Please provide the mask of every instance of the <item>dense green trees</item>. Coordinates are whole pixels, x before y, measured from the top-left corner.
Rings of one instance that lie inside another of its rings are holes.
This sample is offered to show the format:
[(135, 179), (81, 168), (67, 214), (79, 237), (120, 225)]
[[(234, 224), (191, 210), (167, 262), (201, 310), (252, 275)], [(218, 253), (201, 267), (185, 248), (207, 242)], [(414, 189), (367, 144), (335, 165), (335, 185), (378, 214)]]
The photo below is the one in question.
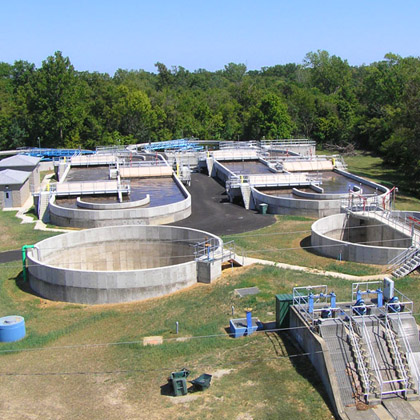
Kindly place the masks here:
[(192, 72), (180, 66), (169, 68), (163, 63), (156, 63), (156, 74), (140, 70), (117, 70), (114, 75), (76, 71), (68, 58), (59, 51), (46, 59), (39, 68), (25, 61), (18, 61), (13, 64), (0, 63), (0, 149), (27, 146), (64, 147), (84, 147), (93, 148), (98, 145), (161, 140), (192, 136), (204, 139), (224, 139), (228, 140), (296, 137), (311, 138), (322, 144), (345, 145), (350, 144), (382, 154), (386, 161), (400, 168), (401, 172), (414, 176), (420, 176), (420, 59), (387, 54), (382, 61), (357, 67), (350, 66), (347, 61), (321, 50), (307, 54), (301, 65), (292, 63), (248, 71), (245, 65), (240, 63), (228, 63), (222, 70), (211, 72), (201, 68)]

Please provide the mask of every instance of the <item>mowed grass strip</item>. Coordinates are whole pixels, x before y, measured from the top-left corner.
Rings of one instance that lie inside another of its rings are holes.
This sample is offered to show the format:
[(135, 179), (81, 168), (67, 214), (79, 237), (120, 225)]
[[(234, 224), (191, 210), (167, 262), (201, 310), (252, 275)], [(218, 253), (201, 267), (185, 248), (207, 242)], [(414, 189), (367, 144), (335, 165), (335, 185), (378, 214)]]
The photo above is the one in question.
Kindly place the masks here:
[(327, 258), (315, 253), (312, 248), (310, 238), (312, 224), (317, 220), (315, 219), (298, 216), (276, 216), (277, 221), (274, 224), (256, 231), (243, 234), (225, 236), (222, 238), (226, 241), (234, 240), (238, 254), (256, 258), (294, 265), (302, 266), (329, 271), (333, 271), (360, 276), (367, 275), (378, 274), (382, 272), (385, 267), (357, 263), (345, 261), (339, 261), (339, 250), (337, 250), (337, 259)]
[(26, 223), (22, 224), (20, 219), (16, 218), (16, 211), (0, 211), (0, 229), (1, 233), (0, 252), (3, 251), (18, 249), (27, 244), (34, 244), (49, 237), (57, 235), (57, 232), (51, 232), (36, 230), (34, 230), (35, 223)]
[[(34, 398), (32, 406), (37, 406), (38, 386), (42, 383), (63, 405), (63, 412), (68, 412), (67, 403), (84, 400), (86, 407), (75, 404), (75, 414), (91, 413), (90, 404), (103, 404), (99, 389), (124, 389), (122, 400), (127, 401), (147, 413), (147, 417), (158, 418), (167, 410), (175, 416), (192, 419), (200, 415), (203, 405), (209, 409), (207, 418), (234, 418), (238, 412), (256, 418), (270, 418), (288, 407), (297, 419), (306, 417), (311, 410), (320, 413), (315, 419), (327, 419), (331, 414), (321, 387), (314, 385), (314, 376), (297, 375), (295, 387), (298, 393), (292, 398), (284, 387), (284, 378), (293, 383), (297, 367), (288, 357), (289, 339), (275, 334), (275, 339), (271, 339), (263, 332), (247, 338), (233, 339), (226, 334), (233, 304), (236, 317), (243, 317), (245, 307), (253, 306), (254, 314), (264, 322), (274, 321), (274, 294), (289, 292), (295, 284), (319, 283), (319, 278), (270, 267), (228, 269), (220, 280), (211, 285), (198, 284), (188, 289), (163, 298), (127, 304), (91, 306), (49, 302), (28, 293), (21, 281), (19, 268), (3, 265), (1, 272), (0, 301), (7, 314), (23, 315), (26, 319), (27, 335), (21, 342), (0, 344), (0, 351), (10, 349), (34, 349), (16, 353), (0, 353), (1, 373), (40, 374), (59, 373), (48, 377), (48, 385), (40, 375), (38, 382), (33, 375), (24, 380), (29, 387), (26, 398)], [(191, 379), (205, 372), (215, 375), (212, 387), (187, 404), (190, 408), (185, 412), (182, 404), (173, 404), (174, 399), (160, 393), (170, 372), (185, 367), (191, 369)], [(240, 299), (234, 295), (234, 288), (254, 285), (260, 288), (261, 294)], [(161, 334), (165, 340), (163, 345), (154, 347), (142, 347), (142, 337)], [(76, 397), (73, 393), (81, 389), (83, 383), (85, 392), (93, 392), (88, 403), (82, 396)], [(134, 344), (83, 347), (84, 344), (120, 343), (138, 341)], [(0, 380), (0, 390), (6, 391), (7, 386), (19, 378)], [(106, 418), (118, 418), (116, 407), (111, 407)], [(305, 394), (311, 395), (312, 408), (301, 399)], [(106, 383), (100, 383), (97, 374), (108, 378)], [(175, 334), (175, 321), (180, 325), (179, 335)], [(217, 378), (219, 371), (229, 371), (224, 376)], [(227, 394), (236, 389), (235, 399)], [(181, 337), (192, 337), (186, 341), (176, 341)], [(97, 418), (105, 413), (99, 409)], [(67, 395), (73, 396), (65, 403)], [(300, 401), (297, 407), (294, 397)], [(342, 282), (343, 291), (347, 283)], [(78, 375), (78, 382), (72, 377)], [(46, 350), (34, 350), (39, 347)]]

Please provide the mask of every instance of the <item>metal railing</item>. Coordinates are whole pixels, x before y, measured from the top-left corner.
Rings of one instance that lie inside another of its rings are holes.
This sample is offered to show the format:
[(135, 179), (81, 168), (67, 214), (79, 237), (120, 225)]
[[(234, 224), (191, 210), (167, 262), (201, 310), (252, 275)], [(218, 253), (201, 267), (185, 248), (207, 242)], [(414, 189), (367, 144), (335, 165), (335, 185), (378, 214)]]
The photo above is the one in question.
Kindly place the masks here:
[[(316, 296), (313, 301), (314, 305), (319, 303), (323, 304), (327, 304), (329, 302), (328, 287), (327, 285), (316, 285), (312, 286), (294, 287), (293, 290), (293, 306), (296, 306), (303, 315), (306, 320), (311, 326), (315, 326), (316, 321), (319, 319), (318, 313), (320, 313), (327, 308), (316, 308), (314, 307), (312, 312), (309, 312), (309, 305), (310, 295), (312, 294)], [(328, 310), (332, 310), (341, 311), (341, 308), (332, 308), (328, 307)]]
[(315, 176), (308, 176), (308, 174), (283, 174), (261, 175), (235, 175), (230, 177), (226, 182), (226, 188), (239, 188), (243, 184), (248, 184), (251, 186), (261, 187), (268, 186), (287, 186), (289, 187), (323, 183), (320, 179)]
[(220, 141), (219, 144), (219, 150), (230, 149), (246, 149), (252, 147), (256, 147), (260, 148), (260, 142), (256, 140), (251, 140), (249, 141)]
[(215, 238), (209, 238), (204, 241), (194, 244), (194, 252), (195, 260), (203, 260), (212, 261), (216, 259), (216, 254), (219, 249), (219, 240)]
[[(400, 313), (397, 314), (398, 325), (401, 337), (403, 341), (406, 351), (406, 355), (409, 369), (413, 368), (415, 377), (414, 376), (415, 384), (414, 383), (416, 393), (419, 394), (420, 378), (420, 371), (408, 340), (401, 320)], [(385, 322), (390, 323), (388, 315)]]
[(142, 167), (146, 167), (167, 166), (171, 167), (170, 166), (165, 160), (157, 159), (155, 160), (151, 160), (147, 161), (141, 160), (143, 161), (135, 161), (127, 162), (125, 161), (119, 162), (119, 167), (122, 168)]
[(119, 192), (130, 194), (130, 183), (128, 179), (119, 183), (116, 181), (102, 181), (94, 182), (90, 181), (76, 182), (62, 183), (50, 184), (49, 189), (50, 195), (54, 194), (57, 195), (75, 195), (106, 194), (110, 194)]
[(365, 341), (367, 346), (370, 361), (373, 368), (374, 376), (379, 386), (380, 395), (382, 396), (384, 386), (384, 382), (381, 374), (379, 366), (372, 343), (370, 339), (370, 335), (366, 325), (365, 319), (362, 315), (362, 330), (361, 334)]
[(364, 389), (364, 395), (367, 401), (368, 401), (371, 390), (371, 386), (368, 368), (363, 357), (362, 350), (359, 344), (359, 339), (354, 329), (353, 324), (354, 322), (350, 317), (348, 325), (350, 342), (352, 346), (356, 361), (357, 365), (357, 371), (361, 379)]
[(112, 146), (97, 146), (96, 149), (95, 148), (97, 154), (115, 154), (122, 151), (126, 151), (127, 147), (127, 145), (116, 145)]
[(398, 267), (402, 266), (409, 261), (414, 257), (420, 253), (420, 251), (417, 247), (413, 246), (411, 246), (408, 248), (391, 260), (388, 263), (387, 271), (394, 272)]
[(389, 340), (389, 344), (391, 347), (394, 358), (394, 363), (396, 367), (397, 374), (403, 376), (394, 380), (385, 381), (385, 383), (393, 383), (402, 385), (403, 387), (402, 389), (398, 389), (385, 392), (384, 393), (388, 393), (401, 392), (406, 395), (408, 390), (408, 382), (409, 382), (405, 367), (403, 363), (398, 345), (395, 339), (395, 335), (390, 326), (388, 317), (386, 317), (385, 323), (381, 323), (385, 326), (385, 333)]
[(277, 139), (275, 140), (261, 140), (261, 143), (260, 141), (262, 147), (273, 146), (305, 146), (309, 145), (315, 147), (317, 143), (313, 140), (305, 139), (285, 139), (283, 140)]

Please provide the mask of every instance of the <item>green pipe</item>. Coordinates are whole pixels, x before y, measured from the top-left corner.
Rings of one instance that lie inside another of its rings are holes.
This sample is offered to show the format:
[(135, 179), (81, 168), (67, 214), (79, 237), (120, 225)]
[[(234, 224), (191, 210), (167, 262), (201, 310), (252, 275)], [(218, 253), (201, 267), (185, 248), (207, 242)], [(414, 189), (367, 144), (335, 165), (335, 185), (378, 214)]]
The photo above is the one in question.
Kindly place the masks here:
[(26, 250), (29, 248), (34, 248), (34, 245), (26, 245), (22, 246), (22, 255), (23, 273), (23, 279), (25, 283), (27, 281), (27, 277), (26, 260), (27, 256), (26, 254)]

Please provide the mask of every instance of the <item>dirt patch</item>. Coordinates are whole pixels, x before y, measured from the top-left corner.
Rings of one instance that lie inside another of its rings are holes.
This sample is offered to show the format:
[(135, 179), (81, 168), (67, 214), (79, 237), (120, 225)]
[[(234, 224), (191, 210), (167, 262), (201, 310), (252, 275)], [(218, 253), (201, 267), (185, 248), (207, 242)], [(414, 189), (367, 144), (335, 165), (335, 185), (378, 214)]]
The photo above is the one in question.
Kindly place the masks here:
[(219, 369), (212, 374), (213, 378), (218, 379), (233, 372), (233, 369)]
[(236, 420), (253, 420), (254, 418), (251, 414), (247, 413), (240, 413), (236, 418)]
[(174, 404), (183, 404), (191, 402), (199, 398), (200, 398), (200, 394), (196, 394), (194, 395), (188, 395), (176, 397), (170, 397), (170, 401)]

